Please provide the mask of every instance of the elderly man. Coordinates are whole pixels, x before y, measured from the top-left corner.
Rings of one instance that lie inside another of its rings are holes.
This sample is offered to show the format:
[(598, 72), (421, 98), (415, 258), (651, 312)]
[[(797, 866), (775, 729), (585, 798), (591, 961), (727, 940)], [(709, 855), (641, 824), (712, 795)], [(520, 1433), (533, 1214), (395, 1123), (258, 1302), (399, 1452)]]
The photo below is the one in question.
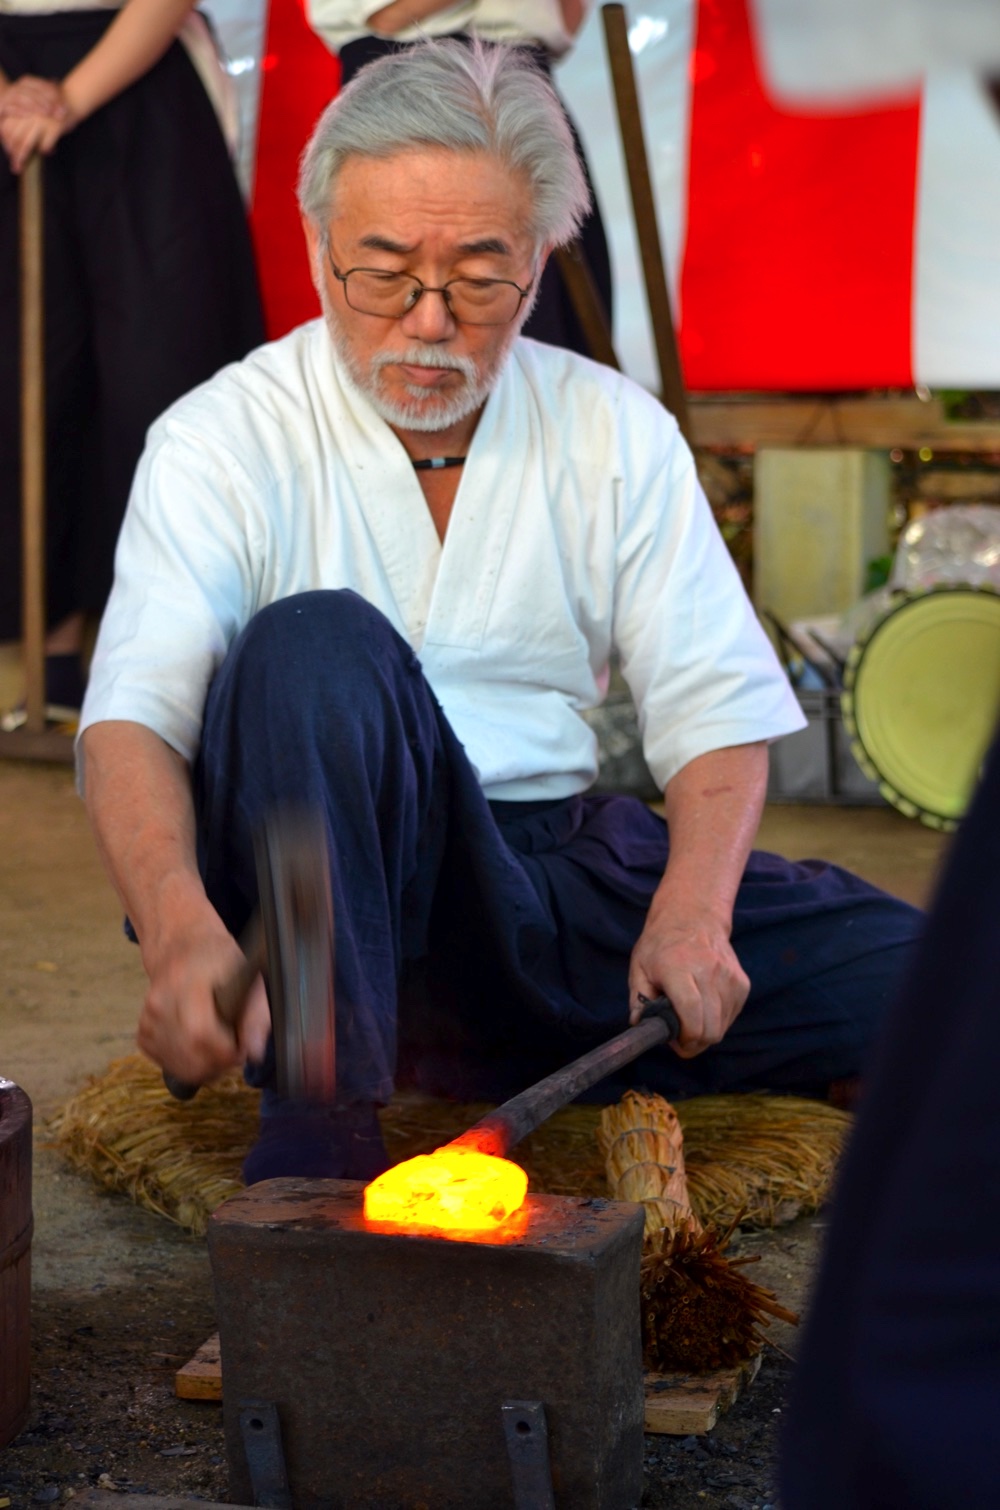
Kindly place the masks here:
[[(235, 1038), (216, 1020), (211, 990), (238, 962), (235, 938), (256, 900), (251, 833), (263, 813), (290, 798), (315, 804), (328, 826), (336, 923), (337, 1105), (321, 1113), (288, 1106), (265, 1090), (261, 1138), (246, 1163), (248, 1181), (277, 1173), (369, 1176), (382, 1159), (374, 1109), (391, 1095), (398, 1057), (425, 1088), (483, 1095), (509, 1092), (623, 1026), (642, 996), (668, 995), (682, 1023), (680, 1042), (636, 1067), (638, 1079), (672, 1094), (764, 1086), (811, 1089), (857, 1072), (914, 932), (914, 912), (833, 867), (750, 854), (766, 785), (767, 743), (802, 721), (720, 540), (674, 420), (627, 379), (572, 354), (517, 338), (547, 256), (578, 224), (588, 198), (561, 109), (544, 78), (508, 50), (443, 41), (372, 63), (325, 112), (304, 158), (299, 195), (323, 318), (258, 351), (176, 404), (153, 428), (136, 478), (83, 717), (85, 797), (104, 857), (139, 939), (150, 982), (139, 1025), (139, 1046), (179, 1077), (201, 1082), (242, 1061), (267, 1086), (269, 1010), (259, 982)], [(636, 800), (585, 795), (596, 774), (595, 740), (581, 714), (602, 699), (614, 649), (639, 705), (647, 759), (665, 789), (667, 825)]]

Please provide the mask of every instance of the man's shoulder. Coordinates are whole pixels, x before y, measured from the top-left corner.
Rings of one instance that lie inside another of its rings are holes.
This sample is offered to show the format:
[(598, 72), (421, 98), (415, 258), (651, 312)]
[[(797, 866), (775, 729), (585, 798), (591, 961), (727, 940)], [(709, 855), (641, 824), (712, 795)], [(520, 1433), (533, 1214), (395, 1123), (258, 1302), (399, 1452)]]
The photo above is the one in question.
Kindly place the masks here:
[(185, 436), (210, 439), (220, 451), (229, 449), (248, 462), (247, 449), (266, 448), (271, 435), (288, 437), (289, 430), (308, 428), (310, 415), (325, 398), (324, 359), (328, 345), (322, 319), (299, 326), (281, 338), (261, 345), (241, 360), (227, 365), (176, 401), (157, 419), (148, 436), (151, 444)]
[(540, 400), (553, 406), (559, 411), (606, 411), (613, 422), (624, 425), (632, 424), (651, 425), (668, 432), (677, 428), (675, 418), (645, 389), (621, 372), (573, 351), (521, 336), (515, 344), (514, 352), (521, 376), (538, 394)]

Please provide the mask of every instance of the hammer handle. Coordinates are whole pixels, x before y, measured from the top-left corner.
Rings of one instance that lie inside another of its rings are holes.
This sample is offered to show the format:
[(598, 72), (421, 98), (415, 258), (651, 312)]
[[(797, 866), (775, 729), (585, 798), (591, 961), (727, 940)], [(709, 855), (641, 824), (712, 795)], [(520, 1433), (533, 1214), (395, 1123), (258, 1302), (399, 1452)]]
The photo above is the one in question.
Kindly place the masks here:
[(648, 1004), (647, 1014), (642, 1021), (501, 1105), (453, 1141), (459, 1146), (470, 1147), (502, 1158), (530, 1132), (585, 1090), (655, 1046), (669, 1042), (679, 1035), (680, 1023), (667, 998), (660, 997)]
[[(263, 930), (258, 913), (253, 915), (240, 941), (245, 957), (244, 962), (228, 980), (216, 987), (213, 996), (216, 1013), (222, 1023), (233, 1030), (238, 1023), (248, 995), (265, 962), (265, 948)], [(180, 1080), (164, 1069), (163, 1074), (164, 1084), (174, 1098), (183, 1101), (193, 1099), (200, 1086)]]

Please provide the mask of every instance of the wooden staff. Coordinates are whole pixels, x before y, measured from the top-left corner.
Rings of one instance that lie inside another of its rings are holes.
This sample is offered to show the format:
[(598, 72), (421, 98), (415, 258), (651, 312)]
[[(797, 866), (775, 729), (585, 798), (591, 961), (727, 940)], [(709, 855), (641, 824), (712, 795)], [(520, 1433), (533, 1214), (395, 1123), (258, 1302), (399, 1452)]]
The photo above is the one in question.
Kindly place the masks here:
[(692, 444), (691, 426), (670, 302), (649, 169), (624, 7), (620, 4), (604, 4), (601, 9), (619, 123), (627, 169), (633, 213), (660, 377), (662, 402), (673, 413), (686, 440)]
[(34, 152), (22, 171), (20, 181), (21, 339), (21, 400), (22, 604), (23, 650), (26, 684), (26, 733), (31, 735), (45, 732), (45, 429), (43, 223), (43, 182), (41, 157)]
[(569, 246), (556, 248), (555, 259), (592, 357), (619, 371), (620, 364), (614, 349), (607, 312), (580, 242), (575, 239)]
[(44, 308), (43, 166), (41, 157), (34, 153), (21, 172), (19, 191), (20, 246), (20, 369), (21, 391), (22, 650), (26, 687), (24, 725), (10, 732), (0, 730), (0, 757), (69, 763), (73, 760), (73, 742), (66, 733), (46, 728), (45, 667), (46, 599), (45, 543), (46, 499), (45, 455), (46, 451)]

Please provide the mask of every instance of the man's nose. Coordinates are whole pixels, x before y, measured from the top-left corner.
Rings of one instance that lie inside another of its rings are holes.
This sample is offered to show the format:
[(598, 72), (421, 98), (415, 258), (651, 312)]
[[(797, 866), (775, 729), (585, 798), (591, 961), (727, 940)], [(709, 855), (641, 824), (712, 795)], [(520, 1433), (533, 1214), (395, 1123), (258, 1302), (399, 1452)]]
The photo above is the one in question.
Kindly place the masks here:
[(415, 304), (400, 320), (404, 334), (428, 342), (438, 342), (449, 338), (455, 333), (456, 321), (449, 308), (444, 293), (435, 289), (425, 289)]

